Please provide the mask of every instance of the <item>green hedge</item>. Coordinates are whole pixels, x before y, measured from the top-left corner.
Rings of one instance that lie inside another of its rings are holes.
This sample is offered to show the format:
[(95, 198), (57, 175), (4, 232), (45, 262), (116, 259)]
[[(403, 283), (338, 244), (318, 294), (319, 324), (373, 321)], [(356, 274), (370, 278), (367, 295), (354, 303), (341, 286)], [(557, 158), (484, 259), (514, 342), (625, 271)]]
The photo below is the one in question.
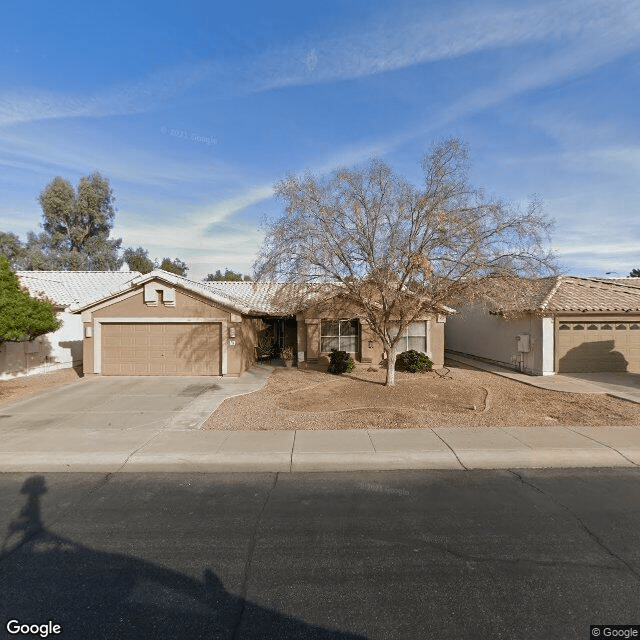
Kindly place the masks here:
[(330, 356), (330, 362), (327, 371), (332, 374), (339, 375), (346, 372), (351, 372), (355, 366), (355, 362), (347, 352), (334, 349), (332, 349)]
[(398, 354), (395, 366), (396, 370), (414, 373), (431, 370), (433, 363), (424, 353), (413, 350), (409, 350)]

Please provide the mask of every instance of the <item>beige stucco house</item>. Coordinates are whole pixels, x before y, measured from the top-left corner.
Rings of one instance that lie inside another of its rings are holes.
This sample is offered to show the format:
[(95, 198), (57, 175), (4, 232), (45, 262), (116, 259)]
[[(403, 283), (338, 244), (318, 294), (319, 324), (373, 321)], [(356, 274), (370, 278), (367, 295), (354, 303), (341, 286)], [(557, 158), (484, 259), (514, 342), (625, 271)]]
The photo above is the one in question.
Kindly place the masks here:
[[(206, 375), (239, 376), (255, 362), (261, 336), (268, 331), (274, 336), (276, 350), (285, 346), (292, 347), (299, 365), (328, 356), (332, 348), (348, 351), (360, 362), (379, 362), (383, 356), (382, 345), (358, 316), (332, 298), (323, 299), (297, 315), (288, 315), (276, 304), (274, 295), (279, 285), (245, 282), (197, 282), (160, 270), (156, 270), (130, 280), (121, 289), (102, 298), (73, 308), (80, 315), (84, 333), (83, 356), (85, 374), (120, 375)], [(444, 361), (444, 327), (446, 316), (425, 314), (424, 318), (412, 324), (403, 338), (407, 347), (424, 351), (438, 368)]]
[(93, 299), (103, 297), (120, 288), (129, 281), (141, 275), (137, 272), (107, 272), (89, 271), (71, 272), (49, 271), (18, 271), (16, 274), (21, 285), (34, 297), (51, 301), (56, 309), (56, 315), (62, 326), (54, 332), (40, 336), (33, 341), (17, 342), (3, 342), (0, 346), (0, 379), (8, 379), (20, 376), (44, 373), (61, 369), (81, 366), (83, 357), (82, 352), (83, 331), (81, 319), (78, 315), (70, 311), (71, 306), (86, 303)]
[(539, 290), (514, 308), (501, 309), (486, 303), (480, 303), (459, 307), (458, 313), (450, 318), (446, 327), (446, 349), (453, 353), (470, 355), (537, 375), (550, 375), (567, 372), (627, 371), (640, 372), (640, 278), (605, 279), (559, 276), (541, 280)]

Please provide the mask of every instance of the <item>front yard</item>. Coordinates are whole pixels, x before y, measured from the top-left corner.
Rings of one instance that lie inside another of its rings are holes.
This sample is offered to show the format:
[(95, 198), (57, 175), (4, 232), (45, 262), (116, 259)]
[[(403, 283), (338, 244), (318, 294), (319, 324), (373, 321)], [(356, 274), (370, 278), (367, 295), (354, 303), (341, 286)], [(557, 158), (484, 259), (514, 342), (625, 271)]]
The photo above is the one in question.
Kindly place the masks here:
[(640, 405), (603, 395), (566, 393), (541, 389), (456, 363), (446, 363), (450, 371), (448, 378), (442, 378), (435, 372), (420, 374), (396, 373), (396, 387), (387, 388), (383, 385), (386, 371), (378, 366), (374, 372), (366, 365), (358, 365), (352, 373), (339, 376), (329, 375), (319, 368), (306, 370), (276, 368), (261, 391), (225, 400), (202, 427), (209, 430), (408, 428), (455, 426), (533, 426), (556, 425), (580, 426), (617, 425), (640, 425)]
[(47, 373), (20, 377), (7, 380), (0, 380), (0, 405), (24, 399), (37, 394), (43, 391), (66, 385), (76, 381), (82, 377), (82, 368), (69, 368)]

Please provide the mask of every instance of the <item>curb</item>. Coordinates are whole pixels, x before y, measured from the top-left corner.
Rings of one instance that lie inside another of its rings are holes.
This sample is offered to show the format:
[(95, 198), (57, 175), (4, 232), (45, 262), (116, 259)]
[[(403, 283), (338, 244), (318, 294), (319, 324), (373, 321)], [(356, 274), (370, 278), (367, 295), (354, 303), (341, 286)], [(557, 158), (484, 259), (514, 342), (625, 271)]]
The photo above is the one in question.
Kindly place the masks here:
[(632, 459), (640, 461), (640, 450), (624, 451), (631, 459), (611, 449), (597, 450), (589, 449), (479, 450), (457, 450), (454, 456), (452, 452), (360, 453), (298, 453), (284, 452), (256, 453), (196, 454), (182, 455), (174, 453), (135, 454), (130, 458), (112, 454), (94, 454), (91, 462), (82, 454), (63, 455), (40, 452), (4, 455), (0, 459), (0, 472), (56, 472), (147, 473), (153, 472), (182, 473), (192, 472), (209, 473), (249, 472), (254, 473), (296, 473), (319, 472), (418, 470), (484, 470), (518, 468), (554, 468), (639, 467)]

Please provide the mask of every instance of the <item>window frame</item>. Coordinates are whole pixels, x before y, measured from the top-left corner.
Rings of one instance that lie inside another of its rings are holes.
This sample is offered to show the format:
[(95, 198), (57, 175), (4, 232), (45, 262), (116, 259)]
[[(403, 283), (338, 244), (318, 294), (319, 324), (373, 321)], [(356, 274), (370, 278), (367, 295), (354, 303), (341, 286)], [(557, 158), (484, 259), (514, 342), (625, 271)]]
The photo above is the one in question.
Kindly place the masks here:
[[(410, 350), (409, 343), (409, 339), (424, 338), (424, 350), (420, 349), (415, 349), (415, 350), (428, 355), (428, 320), (419, 320), (409, 324), (405, 329), (401, 340), (399, 341), (398, 346), (401, 347), (404, 340), (404, 350), (397, 352), (399, 353)], [(424, 334), (411, 334), (409, 333), (411, 325), (421, 324), (424, 328)], [(389, 333), (390, 337), (394, 339), (397, 333), (397, 327), (391, 327)], [(396, 330), (393, 334), (390, 332)]]
[[(359, 318), (340, 318), (338, 319), (330, 318), (321, 319), (320, 336), (320, 353), (330, 353), (333, 347), (325, 350), (325, 344), (323, 344), (325, 339), (337, 339), (338, 345), (337, 349), (352, 354), (358, 354), (360, 350), (361, 336), (361, 324)], [(338, 335), (325, 333), (325, 325), (331, 323), (338, 325)], [(356, 333), (342, 333), (343, 323), (351, 323), (351, 327), (355, 325)], [(351, 341), (355, 339), (355, 350), (348, 350), (343, 348), (342, 341)]]

